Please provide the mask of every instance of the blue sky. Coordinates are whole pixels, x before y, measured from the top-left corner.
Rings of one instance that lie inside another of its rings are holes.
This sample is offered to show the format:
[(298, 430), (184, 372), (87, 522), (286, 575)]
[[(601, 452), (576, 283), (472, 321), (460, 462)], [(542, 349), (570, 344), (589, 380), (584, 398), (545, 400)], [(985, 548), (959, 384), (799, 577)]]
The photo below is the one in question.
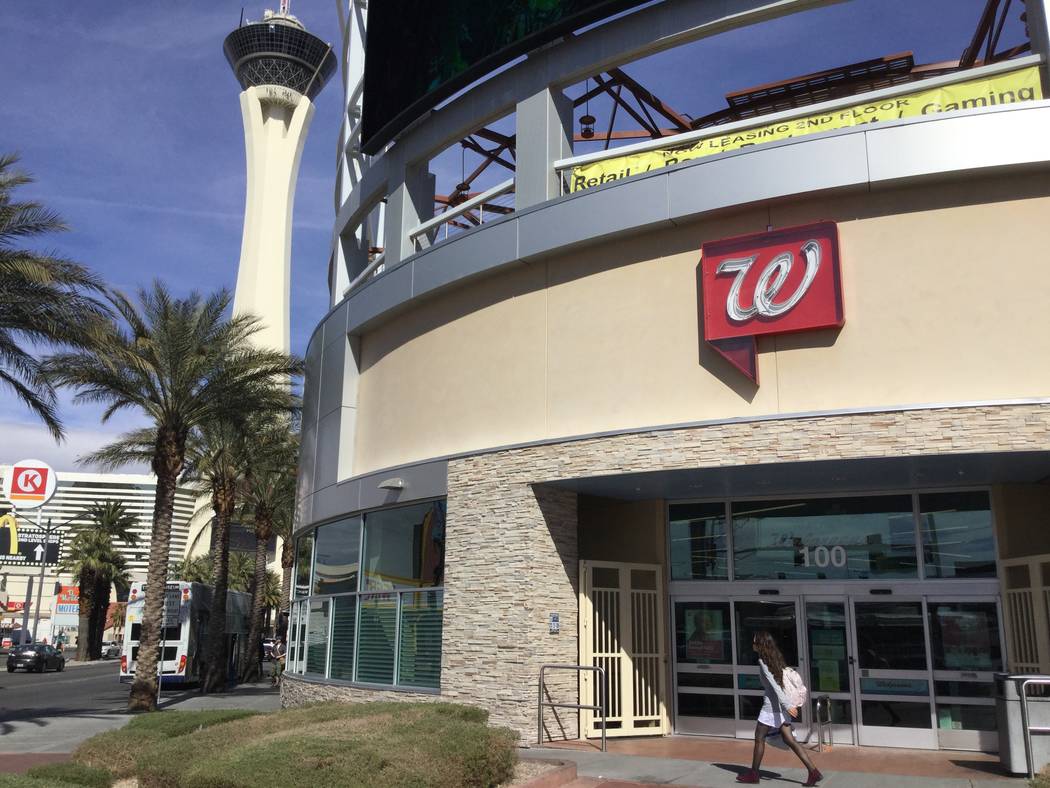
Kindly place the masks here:
[[(121, 0), (111, 3), (3, 2), (0, 17), (6, 43), (0, 49), (0, 71), (4, 76), (5, 101), (0, 104), (0, 149), (21, 153), (21, 166), (38, 180), (21, 191), (22, 198), (38, 198), (61, 213), (71, 230), (48, 238), (45, 246), (93, 268), (111, 285), (130, 291), (158, 276), (180, 293), (234, 286), (239, 255), (244, 202), (245, 165), (237, 83), (222, 53), (222, 40), (238, 23), (242, 4), (199, 0), (162, 3)], [(320, 95), (300, 169), (293, 238), (292, 346), (301, 354), (314, 325), (328, 307), (326, 274), (333, 217), (334, 162), (342, 99), (338, 75)], [(0, 464), (31, 455), (54, 462), (58, 470), (75, 470), (73, 459), (130, 426), (127, 415), (103, 427), (97, 408), (65, 404), (61, 410), (70, 437), (58, 447), (7, 391), (0, 391)], [(302, 0), (292, 9), (315, 35), (340, 46), (335, 3)], [(263, 3), (245, 8), (248, 18), (260, 18)]]
[[(0, 8), (5, 40), (0, 53), (5, 99), (0, 105), (0, 150), (20, 152), (23, 167), (38, 179), (21, 196), (38, 198), (62, 213), (72, 231), (48, 239), (47, 247), (93, 268), (113, 286), (129, 290), (158, 276), (178, 292), (233, 287), (239, 254), (244, 200), (244, 151), (236, 82), (222, 54), (222, 39), (238, 22), (242, 4), (215, 1), (77, 3), (67, 2), (5, 2)], [(698, 116), (723, 106), (727, 91), (909, 49), (915, 50), (917, 63), (957, 58), (976, 25), (984, 0), (854, 0), (695, 43), (627, 66), (625, 70), (681, 110)], [(321, 93), (303, 157), (296, 196), (292, 259), (292, 349), (299, 354), (328, 304), (326, 274), (332, 223), (336, 140), (341, 113), (341, 87), (339, 75)], [(127, 418), (100, 426), (97, 408), (62, 404), (69, 440), (59, 447), (6, 390), (0, 393), (0, 464), (31, 455), (52, 462), (58, 470), (75, 470), (74, 459), (135, 424)], [(333, 0), (295, 0), (292, 10), (313, 33), (338, 46), (340, 33)], [(470, 153), (463, 162), (458, 147), (432, 161), (438, 192), (447, 193), (478, 162)], [(1003, 38), (1004, 45), (1022, 40), (1016, 2)], [(475, 185), (482, 189), (509, 176), (495, 165)], [(608, 101), (590, 102), (600, 130), (608, 117)], [(244, 6), (249, 19), (261, 16), (263, 2)]]

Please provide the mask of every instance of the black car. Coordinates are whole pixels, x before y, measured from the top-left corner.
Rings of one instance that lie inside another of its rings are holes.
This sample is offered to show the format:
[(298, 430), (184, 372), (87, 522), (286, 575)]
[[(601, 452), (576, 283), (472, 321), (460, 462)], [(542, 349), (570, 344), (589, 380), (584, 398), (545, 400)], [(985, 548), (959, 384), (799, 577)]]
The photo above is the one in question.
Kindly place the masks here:
[(50, 667), (60, 672), (65, 668), (65, 659), (61, 652), (49, 645), (39, 644), (26, 645), (14, 646), (8, 655), (7, 662), (7, 669), (9, 673), (21, 668), (42, 673)]

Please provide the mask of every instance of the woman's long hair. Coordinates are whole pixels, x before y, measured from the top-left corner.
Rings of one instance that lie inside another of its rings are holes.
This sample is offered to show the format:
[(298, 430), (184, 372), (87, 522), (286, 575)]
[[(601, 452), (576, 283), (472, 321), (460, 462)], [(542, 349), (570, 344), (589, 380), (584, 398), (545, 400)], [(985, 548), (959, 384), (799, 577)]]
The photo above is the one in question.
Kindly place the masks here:
[(777, 684), (783, 687), (783, 674), (785, 667), (785, 660), (773, 636), (767, 631), (758, 631), (754, 637), (755, 649), (759, 657), (769, 670)]

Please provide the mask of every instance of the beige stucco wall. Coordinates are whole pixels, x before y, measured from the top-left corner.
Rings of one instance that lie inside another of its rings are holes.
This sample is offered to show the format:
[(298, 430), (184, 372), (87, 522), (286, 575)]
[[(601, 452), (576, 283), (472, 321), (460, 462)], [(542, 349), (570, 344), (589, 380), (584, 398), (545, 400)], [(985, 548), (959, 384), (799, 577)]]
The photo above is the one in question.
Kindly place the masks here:
[[(1050, 395), (1050, 365), (1034, 362), (1050, 356), (1050, 312), (1043, 303), (1050, 276), (1042, 251), (1050, 247), (1050, 186), (1043, 177), (1017, 176), (795, 201), (743, 211), (668, 231), (656, 232), (522, 266), (434, 298), (363, 336), (354, 468), (357, 473), (427, 458), (520, 442), (636, 427), (779, 413), (1035, 397)], [(844, 329), (762, 339), (759, 344), (760, 387), (755, 387), (699, 341), (697, 267), (703, 241), (821, 219), (839, 221), (846, 320)]]

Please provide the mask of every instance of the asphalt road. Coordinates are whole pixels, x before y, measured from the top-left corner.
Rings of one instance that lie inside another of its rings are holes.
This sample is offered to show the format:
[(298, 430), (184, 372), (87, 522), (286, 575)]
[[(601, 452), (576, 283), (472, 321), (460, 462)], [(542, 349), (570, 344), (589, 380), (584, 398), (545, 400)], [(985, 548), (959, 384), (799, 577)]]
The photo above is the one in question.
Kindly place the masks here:
[(92, 664), (68, 666), (64, 672), (49, 671), (43, 674), (20, 672), (8, 673), (0, 668), (0, 753), (29, 752), (70, 752), (82, 740), (95, 733), (122, 725), (128, 718), (122, 714), (126, 706), (129, 687), (118, 682), (119, 664), (116, 660)]

